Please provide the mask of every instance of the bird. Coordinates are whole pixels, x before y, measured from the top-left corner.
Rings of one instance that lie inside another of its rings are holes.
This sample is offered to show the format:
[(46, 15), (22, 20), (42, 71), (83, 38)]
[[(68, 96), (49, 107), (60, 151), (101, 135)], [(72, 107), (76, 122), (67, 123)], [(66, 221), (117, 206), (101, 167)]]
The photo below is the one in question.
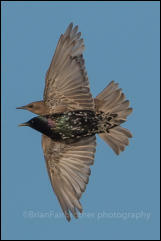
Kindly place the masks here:
[(32, 102), (26, 105), (16, 108), (27, 110), (37, 115), (37, 116), (18, 126), (28, 126), (38, 131), (42, 134), (42, 146), (47, 169), (51, 184), (67, 221), (71, 221), (71, 214), (78, 219), (78, 212), (82, 213), (83, 209), (81, 204), (80, 199), (85, 190), (88, 183), (91, 172), (90, 166), (94, 163), (94, 157), (96, 150), (96, 133), (111, 147), (114, 152), (118, 155), (122, 152), (129, 143), (129, 138), (133, 137), (129, 130), (121, 126), (127, 119), (127, 117), (132, 111), (129, 100), (127, 100), (122, 90), (114, 80), (113, 80), (93, 99), (90, 89), (88, 77), (83, 56), (83, 52), (85, 48), (84, 41), (81, 37), (81, 32), (78, 31), (78, 25), (74, 26), (71, 22), (65, 32), (60, 36), (53, 58), (46, 74), (43, 100)]

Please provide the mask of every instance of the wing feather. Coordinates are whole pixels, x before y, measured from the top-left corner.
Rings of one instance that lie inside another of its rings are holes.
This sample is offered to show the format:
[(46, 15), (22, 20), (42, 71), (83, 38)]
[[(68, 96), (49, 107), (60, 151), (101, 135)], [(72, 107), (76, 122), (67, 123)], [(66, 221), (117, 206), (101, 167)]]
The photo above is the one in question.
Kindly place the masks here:
[(95, 149), (96, 151), (96, 140), (95, 136), (87, 137), (83, 138), (75, 143), (69, 144), (55, 142), (51, 139), (44, 135), (42, 137), (42, 145), (46, 162), (48, 172), (53, 189), (59, 201), (61, 207), (68, 221), (70, 221), (70, 211), (74, 217), (78, 218), (77, 210), (82, 212), (82, 207), (79, 201), (82, 195), (86, 188), (86, 184), (88, 183), (90, 174), (91, 173), (89, 165), (93, 164)]
[(46, 79), (44, 93), (44, 101), (46, 105), (49, 109), (49, 114), (52, 113), (60, 112), (60, 110), (67, 111), (78, 109), (83, 109), (94, 110), (94, 101), (90, 92), (89, 83), (84, 61), (82, 54), (84, 50), (84, 46), (83, 39), (80, 39), (81, 34), (78, 30), (78, 26), (73, 27), (72, 22), (68, 27), (64, 34), (61, 35), (56, 48), (55, 53), (53, 57), (49, 68), (46, 75)]

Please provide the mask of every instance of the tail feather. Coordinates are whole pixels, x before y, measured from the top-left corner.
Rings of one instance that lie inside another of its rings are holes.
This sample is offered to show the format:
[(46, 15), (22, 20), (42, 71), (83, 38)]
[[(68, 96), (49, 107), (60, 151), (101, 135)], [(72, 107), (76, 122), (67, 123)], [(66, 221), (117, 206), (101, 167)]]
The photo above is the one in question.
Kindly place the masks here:
[(103, 101), (104, 101), (103, 104), (102, 108), (107, 111), (107, 108), (109, 111), (110, 107), (111, 107), (115, 104), (113, 103), (117, 103), (118, 99), (119, 100), (121, 92), (121, 89), (119, 89), (113, 92), (108, 96), (106, 97), (108, 98), (104, 98)]
[(107, 131), (105, 129), (105, 132), (98, 135), (113, 149), (113, 151), (118, 155), (122, 150), (123, 152), (125, 148), (129, 143), (129, 139), (127, 139), (132, 137), (132, 135), (129, 130), (125, 129), (119, 125), (125, 122), (128, 115), (131, 114), (132, 110), (129, 106), (130, 103), (129, 100), (125, 100), (125, 96), (122, 92), (122, 90), (118, 88), (118, 84), (113, 81), (111, 81), (107, 87), (96, 97), (95, 102), (96, 107), (96, 111), (101, 111), (105, 113), (107, 115), (112, 116), (111, 122), (113, 125), (113, 127)]
[(126, 100), (124, 101), (120, 103), (119, 103), (112, 108), (111, 111), (116, 113), (117, 112), (121, 112), (119, 111), (125, 110), (129, 107), (129, 103), (130, 104), (128, 100)]
[(119, 119), (124, 118), (125, 118), (132, 113), (132, 108), (129, 108), (118, 112), (116, 112), (118, 115), (118, 119), (121, 118)]
[(115, 127), (115, 131), (116, 130), (120, 133), (128, 137), (128, 138), (132, 138), (132, 136), (131, 132), (127, 129), (120, 126), (116, 126), (118, 127)]
[(100, 97), (98, 98), (104, 100), (105, 97), (107, 97), (107, 91), (109, 96), (110, 94), (110, 93), (114, 91), (116, 89), (117, 89), (118, 85), (119, 84), (114, 82), (114, 81), (111, 81), (107, 87), (95, 98)]
[(122, 98), (123, 98), (121, 91), (121, 89), (119, 89), (115, 92), (116, 94), (115, 100), (113, 97), (110, 103), (106, 101), (108, 100), (104, 99), (104, 109), (108, 108), (108, 110), (114, 109), (113, 108), (113, 107), (119, 104), (121, 99)]
[(115, 129), (114, 127), (113, 130), (112, 128), (110, 132), (113, 137), (119, 141), (124, 145), (128, 145), (129, 144), (129, 140), (128, 137), (120, 133), (116, 130)]
[(114, 141), (112, 137), (111, 139), (110, 136), (106, 133), (102, 133), (98, 135), (110, 146), (117, 155), (119, 155), (120, 151), (119, 145), (118, 145), (117, 141)]

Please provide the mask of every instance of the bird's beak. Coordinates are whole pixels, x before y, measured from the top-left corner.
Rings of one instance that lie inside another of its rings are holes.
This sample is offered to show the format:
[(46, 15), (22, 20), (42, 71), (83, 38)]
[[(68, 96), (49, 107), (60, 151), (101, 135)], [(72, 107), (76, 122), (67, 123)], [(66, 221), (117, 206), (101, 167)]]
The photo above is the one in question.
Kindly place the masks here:
[(29, 126), (27, 122), (25, 123), (23, 123), (18, 125), (19, 127), (22, 126)]
[(22, 107), (18, 107), (15, 109), (27, 109), (27, 106), (20, 106)]

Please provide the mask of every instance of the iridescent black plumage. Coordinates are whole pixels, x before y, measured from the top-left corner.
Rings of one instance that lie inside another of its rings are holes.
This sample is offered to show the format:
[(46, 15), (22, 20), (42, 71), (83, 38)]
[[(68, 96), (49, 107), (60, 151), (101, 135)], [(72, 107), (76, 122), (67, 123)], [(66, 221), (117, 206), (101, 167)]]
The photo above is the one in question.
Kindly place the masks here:
[(27, 124), (29, 126), (53, 139), (55, 141), (59, 141), (72, 142), (76, 141), (82, 137), (91, 136), (99, 133), (103, 133), (105, 130), (108, 131), (114, 126), (111, 124), (111, 120), (117, 115), (106, 115), (102, 112), (97, 113), (89, 110), (78, 110), (76, 111), (71, 111), (63, 113), (51, 114), (53, 115), (40, 116), (32, 118)]

